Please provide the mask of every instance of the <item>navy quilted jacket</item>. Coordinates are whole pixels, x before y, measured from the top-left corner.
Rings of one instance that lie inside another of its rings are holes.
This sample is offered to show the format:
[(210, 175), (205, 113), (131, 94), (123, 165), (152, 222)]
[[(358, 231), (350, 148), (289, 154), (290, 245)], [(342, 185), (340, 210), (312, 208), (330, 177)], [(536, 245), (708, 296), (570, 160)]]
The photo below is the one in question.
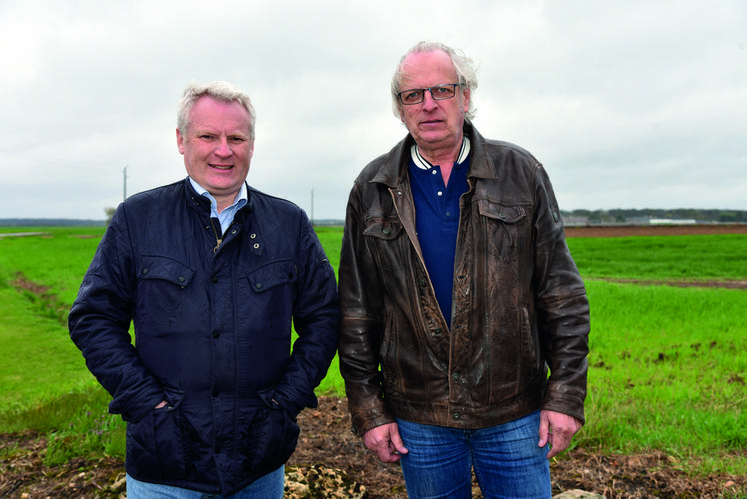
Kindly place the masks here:
[[(91, 371), (113, 398), (109, 410), (127, 421), (126, 471), (136, 479), (213, 493), (230, 494), (283, 464), (294, 451), (299, 431), (295, 416), (304, 408), (317, 406), (313, 391), (324, 376), (337, 348), (340, 314), (334, 273), (305, 213), (293, 204), (249, 188), (249, 203), (239, 211), (216, 251), (217, 220), (210, 221), (210, 203), (194, 191), (187, 179), (130, 197), (118, 208), (89, 268), (69, 316), (70, 337), (81, 350)], [(291, 352), (291, 322), (298, 334)], [(136, 341), (134, 346), (128, 330), (133, 321)], [(162, 409), (153, 410), (164, 399), (170, 403)]]

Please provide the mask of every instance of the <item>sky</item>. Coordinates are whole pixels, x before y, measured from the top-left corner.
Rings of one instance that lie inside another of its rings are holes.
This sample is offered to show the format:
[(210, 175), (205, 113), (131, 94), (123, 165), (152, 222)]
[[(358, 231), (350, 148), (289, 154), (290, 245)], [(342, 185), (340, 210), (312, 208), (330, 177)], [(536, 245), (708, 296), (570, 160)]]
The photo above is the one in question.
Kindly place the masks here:
[(247, 181), (258, 189), (291, 200), (316, 219), (343, 219), (349, 190), (361, 168), (404, 138), (407, 129), (391, 111), (390, 80), (399, 58), (419, 40), (438, 40), (464, 51), (478, 66), (478, 89), (471, 95), (477, 110), (473, 123), (484, 136), (513, 142), (531, 151), (548, 169), (561, 209), (690, 208), (747, 210), (747, 3), (742, 0), (458, 0), (377, 0), (247, 0), (200, 2), (189, 0), (0, 0), (0, 218), (56, 218), (105, 219), (105, 208), (117, 206), (125, 196), (179, 180), (187, 176), (175, 136), (177, 103), (187, 83), (229, 80), (250, 95), (257, 113), (255, 151)]

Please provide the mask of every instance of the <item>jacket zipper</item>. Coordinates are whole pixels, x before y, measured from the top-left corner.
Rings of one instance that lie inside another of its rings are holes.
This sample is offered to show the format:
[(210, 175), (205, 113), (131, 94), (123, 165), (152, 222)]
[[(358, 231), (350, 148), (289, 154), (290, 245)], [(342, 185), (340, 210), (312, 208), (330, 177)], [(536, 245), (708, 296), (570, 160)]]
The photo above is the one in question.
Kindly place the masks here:
[(218, 232), (216, 229), (215, 224), (215, 220), (214, 218), (210, 218), (210, 220), (211, 226), (215, 235), (217, 243), (213, 250), (214, 254), (217, 253), (218, 248), (219, 248), (223, 241), (222, 237), (220, 237)]

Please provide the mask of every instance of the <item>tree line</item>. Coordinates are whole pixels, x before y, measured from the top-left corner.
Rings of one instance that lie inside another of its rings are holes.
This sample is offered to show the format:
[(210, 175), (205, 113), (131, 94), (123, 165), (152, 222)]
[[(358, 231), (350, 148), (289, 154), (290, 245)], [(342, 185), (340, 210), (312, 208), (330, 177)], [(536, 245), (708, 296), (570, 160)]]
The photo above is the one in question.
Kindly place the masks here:
[(592, 210), (580, 209), (568, 211), (561, 210), (561, 214), (565, 220), (573, 218), (585, 218), (588, 223), (646, 223), (652, 219), (687, 220), (693, 220), (697, 223), (747, 223), (747, 211), (741, 210), (697, 209), (624, 209)]

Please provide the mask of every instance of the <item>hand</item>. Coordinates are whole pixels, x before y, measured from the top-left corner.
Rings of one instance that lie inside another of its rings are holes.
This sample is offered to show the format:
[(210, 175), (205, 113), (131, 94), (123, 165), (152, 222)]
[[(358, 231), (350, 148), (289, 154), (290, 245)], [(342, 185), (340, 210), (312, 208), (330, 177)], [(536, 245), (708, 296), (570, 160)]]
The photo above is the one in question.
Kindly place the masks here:
[(549, 443), (551, 448), (547, 455), (547, 459), (554, 457), (567, 449), (574, 435), (581, 429), (582, 425), (581, 421), (571, 416), (553, 411), (547, 411), (543, 410), (540, 415), (539, 438), (539, 447), (543, 447)]
[(363, 435), (363, 442), (367, 448), (377, 454), (381, 461), (385, 463), (397, 462), (403, 454), (409, 453), (403, 443), (399, 434), (397, 423), (390, 423), (373, 428)]

